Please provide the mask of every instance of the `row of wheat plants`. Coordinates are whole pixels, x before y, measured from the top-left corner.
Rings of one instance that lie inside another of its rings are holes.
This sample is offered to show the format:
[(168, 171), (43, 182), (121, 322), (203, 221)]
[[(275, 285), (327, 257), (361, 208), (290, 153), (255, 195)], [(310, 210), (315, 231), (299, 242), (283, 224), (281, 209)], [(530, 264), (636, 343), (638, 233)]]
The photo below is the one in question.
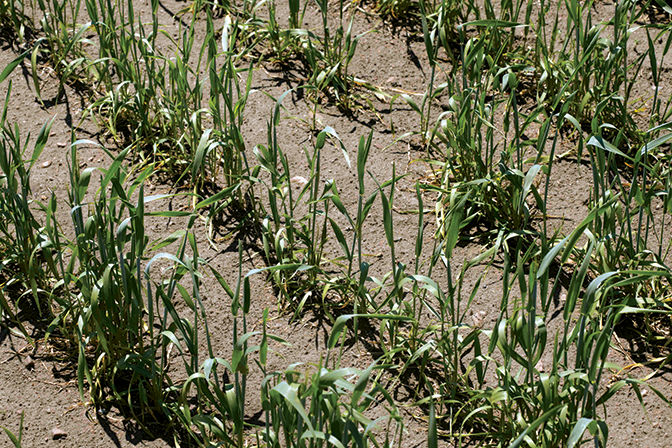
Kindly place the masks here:
[[(184, 12), (177, 39), (167, 38), (159, 21), (159, 2), (151, 2), (151, 17), (139, 17), (132, 2), (72, 1), (3, 7), (0, 13), (20, 36), (24, 21), (32, 30), (23, 57), (30, 57), (36, 93), (42, 100), (37, 66), (48, 64), (58, 76), (60, 97), (66, 84), (84, 86), (91, 96), (90, 113), (121, 148), (105, 170), (78, 170), (76, 137), (71, 145), (68, 201), (72, 224), (67, 231), (56, 221), (57, 197), (41, 205), (30, 198), (30, 172), (47, 140), (49, 123), (35, 141), (30, 156), (17, 128), (2, 120), (2, 210), (0, 231), (20, 244), (3, 246), (1, 305), (4, 323), (27, 337), (25, 323), (47, 320), (46, 337), (57, 335), (70, 340), (78, 358), (78, 378), (82, 398), (97, 408), (116, 406), (152, 433), (169, 427), (177, 443), (244, 446), (251, 439), (266, 446), (394, 445), (404, 437), (402, 421), (387, 390), (411, 379), (418, 384), (411, 405), (427, 415), (427, 446), (436, 447), (441, 437), (460, 445), (522, 446), (607, 445), (609, 428), (602, 407), (625, 385), (638, 390), (646, 384), (634, 378), (606, 384), (612, 335), (619, 325), (633, 325), (651, 344), (664, 351), (669, 342), (669, 187), (669, 100), (658, 96), (670, 37), (669, 26), (653, 24), (632, 30), (651, 3), (617, 1), (610, 22), (597, 23), (590, 2), (380, 2), (375, 5), (384, 18), (414, 18), (429, 64), (425, 93), (400, 98), (418, 115), (418, 128), (399, 138), (418, 136), (435, 175), (430, 182), (417, 183), (417, 234), (413, 267), (397, 261), (394, 201), (400, 176), (375, 180), (367, 169), (373, 134), (362, 136), (357, 148), (346, 148), (333, 128), (317, 129), (306, 155), (310, 173), (299, 192), (292, 191), (292, 168), (277, 136), (283, 115), (283, 94), (269, 115), (266, 144), (248, 150), (243, 130), (245, 105), (252, 85), (253, 64), (300, 60), (306, 73), (304, 89), (315, 111), (326, 101), (349, 109), (376, 90), (348, 70), (362, 35), (353, 36), (354, 8), (317, 1), (320, 29), (303, 27), (308, 4), (290, 0), (287, 26), (275, 13), (275, 2), (257, 5), (195, 2)], [(308, 308), (319, 309), (333, 324), (324, 359), (307, 378), (294, 365), (280, 372), (266, 369), (269, 346), (280, 338), (263, 332), (248, 332), (247, 318), (252, 306), (251, 275), (265, 275), (276, 291), (279, 309), (300, 318)], [(231, 286), (199, 256), (194, 223), (235, 205), (248, 209), (244, 219), (260, 236), (266, 267), (245, 274), (240, 253), (237, 285)], [(593, 175), (588, 214), (575, 228), (564, 232), (550, 223), (547, 208), (554, 163), (589, 160)], [(229, 360), (213, 345), (199, 289), (203, 281), (219, 282), (229, 299), (234, 327)], [(158, 168), (193, 187), (192, 211), (146, 212), (145, 204), (166, 198), (145, 196), (143, 184)], [(324, 178), (321, 153), (330, 146), (355, 154), (357, 210), (347, 209), (337, 182)], [(501, 272), (501, 299), (492, 325), (470, 318), (482, 280), (491, 269)], [(341, 368), (340, 359), (353, 337), (371, 339), (381, 357), (366, 370)], [(379, 229), (386, 238), (390, 268), (381, 278), (372, 275), (362, 235), (365, 229)], [(647, 120), (634, 121), (631, 93), (647, 63), (655, 86)], [(266, 377), (256, 394), (263, 405), (264, 423), (256, 426), (246, 419), (247, 376), (253, 361)], [(152, 243), (145, 233), (145, 219), (184, 218), (183, 232)], [(476, 239), (485, 243), (481, 254), (470, 261), (456, 258), (456, 246)], [(648, 51), (639, 55), (628, 55), (628, 42), (635, 31), (645, 34)], [(562, 324), (548, 330), (554, 298), (563, 293)], [(387, 411), (385, 421), (371, 421), (366, 412), (382, 402)], [(569, 134), (576, 149), (557, 154)], [(369, 220), (373, 206), (383, 211), (381, 223)], [(206, 31), (200, 50), (194, 37), (199, 26)], [(535, 106), (523, 108), (524, 97), (534, 93)], [(21, 57), (2, 72), (3, 79), (21, 62)], [(435, 232), (425, 230), (432, 211)], [(207, 186), (217, 185), (219, 192), (206, 196)], [(465, 280), (477, 271), (475, 286)], [(654, 362), (667, 362), (666, 351)]]

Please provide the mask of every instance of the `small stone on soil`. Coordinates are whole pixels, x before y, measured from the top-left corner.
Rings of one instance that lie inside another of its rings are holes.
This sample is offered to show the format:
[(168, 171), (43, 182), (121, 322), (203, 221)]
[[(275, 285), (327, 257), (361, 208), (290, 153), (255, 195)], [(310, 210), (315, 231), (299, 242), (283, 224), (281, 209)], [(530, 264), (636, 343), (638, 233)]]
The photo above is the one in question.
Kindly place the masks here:
[(487, 314), (486, 312), (481, 310), (473, 314), (472, 319), (475, 327), (479, 328), (483, 326), (485, 322), (485, 318)]
[(24, 364), (25, 368), (29, 370), (33, 370), (35, 366), (35, 363), (31, 356), (27, 356), (24, 360)]
[(67, 437), (67, 433), (61, 429), (59, 428), (53, 428), (51, 431), (51, 436), (53, 440), (57, 440), (60, 439)]
[(49, 167), (52, 163), (52, 161), (46, 161), (42, 163), (42, 167), (45, 168)]
[(292, 183), (296, 184), (300, 186), (305, 186), (307, 183), (308, 185), (308, 181), (305, 177), (299, 176), (295, 176), (290, 179), (290, 183)]
[(60, 142), (59, 143), (58, 141), (57, 146), (62, 148), (66, 146), (66, 143)]

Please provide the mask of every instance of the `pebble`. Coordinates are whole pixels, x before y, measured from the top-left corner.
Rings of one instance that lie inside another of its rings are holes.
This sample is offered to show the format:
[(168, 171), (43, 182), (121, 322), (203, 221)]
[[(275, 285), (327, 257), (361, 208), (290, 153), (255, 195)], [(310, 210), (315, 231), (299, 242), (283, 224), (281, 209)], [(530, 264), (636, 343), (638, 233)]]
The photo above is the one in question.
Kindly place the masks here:
[(67, 433), (61, 429), (59, 428), (53, 428), (51, 431), (51, 436), (53, 440), (57, 440), (60, 439), (67, 437)]
[(60, 148), (66, 147), (66, 143), (60, 142), (58, 142), (57, 145), (58, 147), (62, 147)]
[(484, 325), (486, 316), (487, 314), (486, 312), (481, 310), (473, 314), (472, 319), (473, 323), (475, 327), (480, 328)]
[(46, 161), (42, 163), (42, 167), (45, 168), (49, 167), (50, 165), (51, 167), (52, 161)]
[(290, 179), (290, 183), (296, 184), (300, 186), (305, 186), (307, 183), (308, 185), (308, 180), (304, 177), (300, 176), (295, 176)]
[(27, 356), (24, 360), (24, 364), (25, 368), (29, 370), (33, 370), (35, 366), (35, 363), (31, 356)]

